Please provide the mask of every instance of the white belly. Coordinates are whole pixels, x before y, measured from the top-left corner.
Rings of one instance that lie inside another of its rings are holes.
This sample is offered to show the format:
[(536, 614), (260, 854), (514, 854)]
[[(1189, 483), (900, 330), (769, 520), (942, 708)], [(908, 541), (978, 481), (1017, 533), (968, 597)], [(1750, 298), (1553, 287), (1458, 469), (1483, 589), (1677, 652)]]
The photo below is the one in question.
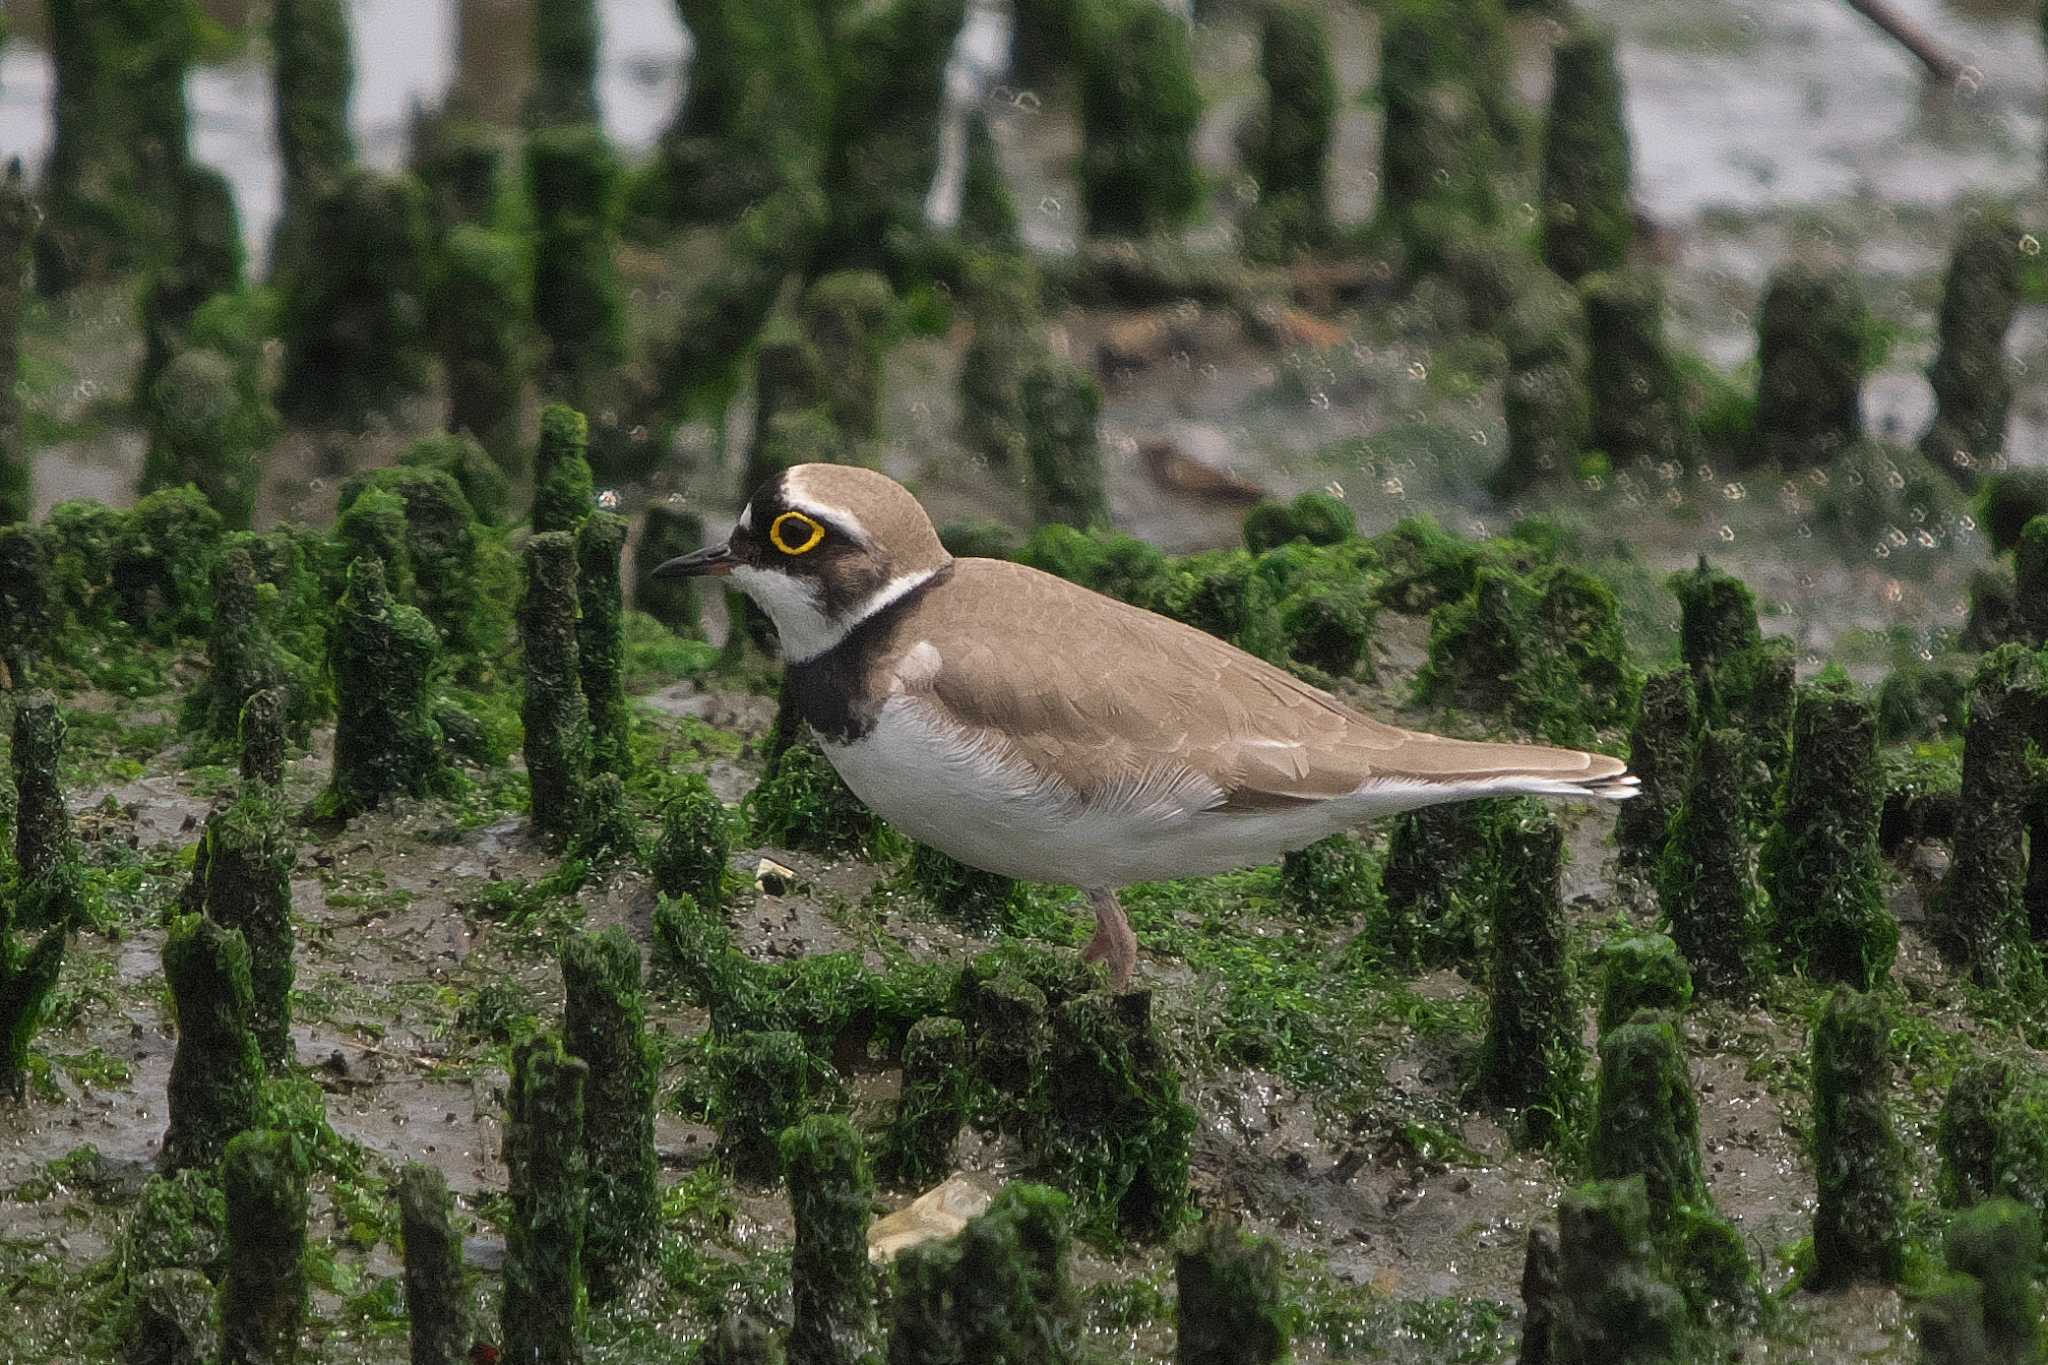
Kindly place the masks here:
[(854, 794), (903, 833), (974, 867), (1019, 879), (1105, 890), (1141, 881), (1204, 875), (1265, 863), (1374, 816), (1463, 796), (1438, 788), (1371, 786), (1355, 796), (1274, 812), (1224, 814), (1210, 809), (1222, 795), (1213, 783), (1193, 772), (1137, 784), (1095, 802), (1083, 802), (1072, 790), (946, 722), (926, 703), (898, 695), (885, 704), (875, 728), (852, 745), (823, 744), (823, 750)]

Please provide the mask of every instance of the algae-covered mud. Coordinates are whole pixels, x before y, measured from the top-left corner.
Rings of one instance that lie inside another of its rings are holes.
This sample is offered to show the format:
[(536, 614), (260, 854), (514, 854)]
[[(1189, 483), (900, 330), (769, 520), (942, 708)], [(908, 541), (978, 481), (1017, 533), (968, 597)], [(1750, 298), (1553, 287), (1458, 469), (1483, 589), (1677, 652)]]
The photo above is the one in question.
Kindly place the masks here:
[[(37, 0), (1, 16), (0, 298), (0, 1362), (882, 1362), (2025, 1362), (2042, 1356), (2041, 1227), (2048, 1199), (2048, 26), (2021, 0), (1894, 0), (1941, 76), (1844, 1), (1237, 0)], [(1498, 798), (1418, 809), (1241, 872), (1124, 890), (1141, 955), (1131, 991), (1082, 958), (1091, 916), (1077, 889), (1011, 882), (914, 843), (855, 801), (783, 695), (775, 627), (757, 608), (652, 567), (721, 537), (758, 482), (811, 461), (868, 464), (908, 484), (954, 554), (1010, 558), (1209, 632), (1396, 725), (1621, 755), (1642, 787), (1621, 806)]]

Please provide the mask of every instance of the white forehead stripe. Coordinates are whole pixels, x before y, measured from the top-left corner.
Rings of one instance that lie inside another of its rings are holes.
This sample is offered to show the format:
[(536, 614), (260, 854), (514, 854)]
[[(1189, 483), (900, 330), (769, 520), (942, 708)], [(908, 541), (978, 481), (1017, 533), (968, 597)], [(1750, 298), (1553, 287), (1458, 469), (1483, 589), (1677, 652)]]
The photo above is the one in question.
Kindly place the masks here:
[(863, 544), (873, 546), (874, 541), (861, 521), (845, 508), (826, 504), (807, 489), (801, 467), (793, 467), (784, 473), (782, 488), (783, 499), (788, 507), (834, 523)]
[(741, 511), (736, 524), (739, 529), (751, 529), (751, 503), (748, 503)]

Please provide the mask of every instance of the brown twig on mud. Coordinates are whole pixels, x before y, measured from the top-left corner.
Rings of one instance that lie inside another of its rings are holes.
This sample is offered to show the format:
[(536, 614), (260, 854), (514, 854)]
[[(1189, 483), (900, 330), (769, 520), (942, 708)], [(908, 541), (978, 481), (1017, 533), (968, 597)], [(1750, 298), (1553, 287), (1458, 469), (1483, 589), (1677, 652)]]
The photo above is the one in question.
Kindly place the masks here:
[(1846, 0), (1849, 5), (1870, 20), (1918, 59), (1939, 82), (1952, 83), (1963, 74), (1966, 65), (1942, 48), (1932, 37), (1897, 11), (1887, 0)]

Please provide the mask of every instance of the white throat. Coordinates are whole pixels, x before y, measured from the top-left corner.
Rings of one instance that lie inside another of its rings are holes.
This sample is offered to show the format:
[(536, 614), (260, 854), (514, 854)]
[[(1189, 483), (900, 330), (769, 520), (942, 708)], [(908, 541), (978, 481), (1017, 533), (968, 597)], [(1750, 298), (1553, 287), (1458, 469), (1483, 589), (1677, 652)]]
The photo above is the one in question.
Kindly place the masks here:
[(859, 624), (932, 578), (940, 570), (928, 569), (891, 578), (852, 609), (836, 617), (826, 615), (816, 585), (785, 574), (740, 566), (731, 575), (734, 584), (767, 614), (776, 627), (784, 662), (800, 663), (820, 655), (844, 640)]

